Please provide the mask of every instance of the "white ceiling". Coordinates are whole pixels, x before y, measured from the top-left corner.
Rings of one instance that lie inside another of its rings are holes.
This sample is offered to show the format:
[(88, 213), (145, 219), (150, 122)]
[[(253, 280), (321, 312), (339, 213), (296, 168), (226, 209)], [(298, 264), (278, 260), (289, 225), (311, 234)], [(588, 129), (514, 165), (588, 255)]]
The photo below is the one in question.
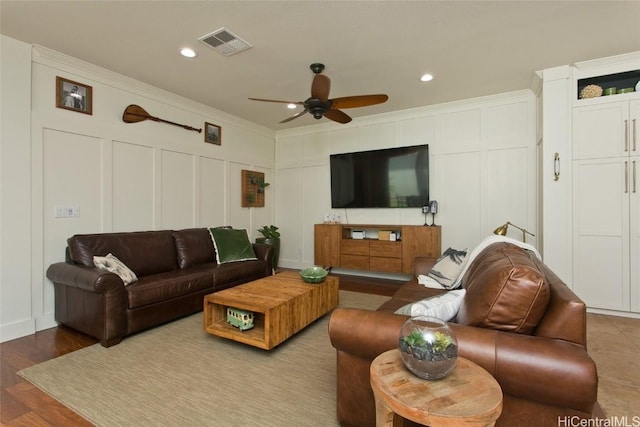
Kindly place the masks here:
[[(0, 32), (18, 40), (44, 46), (277, 130), (318, 123), (310, 114), (284, 124), (277, 122), (295, 113), (279, 104), (250, 101), (248, 97), (303, 101), (308, 98), (313, 74), (308, 68), (312, 62), (321, 62), (326, 65), (325, 74), (332, 79), (331, 98), (385, 92), (390, 98), (385, 104), (345, 110), (351, 117), (356, 117), (529, 88), (536, 70), (640, 50), (640, 1), (212, 1), (2, 1), (0, 5)], [(196, 39), (224, 26), (253, 45), (251, 49), (226, 58)], [(178, 49), (189, 45), (200, 54), (195, 59), (187, 60), (178, 55)], [(427, 71), (436, 77), (431, 83), (420, 83), (418, 77)]]

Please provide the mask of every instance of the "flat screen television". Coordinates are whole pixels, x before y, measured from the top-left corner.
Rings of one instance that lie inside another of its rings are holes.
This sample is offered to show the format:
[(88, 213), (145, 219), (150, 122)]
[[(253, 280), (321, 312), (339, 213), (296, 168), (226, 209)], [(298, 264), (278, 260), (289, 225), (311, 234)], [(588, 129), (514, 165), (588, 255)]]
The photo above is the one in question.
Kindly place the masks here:
[(429, 204), (429, 154), (428, 145), (422, 145), (356, 152), (330, 155), (331, 194), (332, 208), (400, 208), (421, 207)]

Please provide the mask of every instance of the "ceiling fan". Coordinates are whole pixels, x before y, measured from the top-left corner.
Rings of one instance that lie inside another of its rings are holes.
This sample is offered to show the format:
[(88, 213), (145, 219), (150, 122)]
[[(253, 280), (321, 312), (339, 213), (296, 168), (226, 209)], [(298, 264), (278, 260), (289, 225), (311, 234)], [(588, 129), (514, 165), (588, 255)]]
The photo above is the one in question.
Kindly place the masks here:
[(386, 102), (389, 97), (385, 94), (379, 94), (352, 96), (329, 99), (329, 94), (331, 82), (328, 76), (321, 74), (325, 67), (322, 63), (312, 63), (309, 68), (315, 73), (311, 88), (311, 96), (304, 101), (288, 101), (254, 98), (249, 98), (250, 100), (291, 104), (299, 105), (303, 106), (303, 110), (290, 117), (278, 122), (285, 123), (297, 118), (308, 112), (316, 119), (320, 119), (324, 117), (339, 123), (348, 123), (353, 119), (339, 109), (354, 108), (368, 106)]

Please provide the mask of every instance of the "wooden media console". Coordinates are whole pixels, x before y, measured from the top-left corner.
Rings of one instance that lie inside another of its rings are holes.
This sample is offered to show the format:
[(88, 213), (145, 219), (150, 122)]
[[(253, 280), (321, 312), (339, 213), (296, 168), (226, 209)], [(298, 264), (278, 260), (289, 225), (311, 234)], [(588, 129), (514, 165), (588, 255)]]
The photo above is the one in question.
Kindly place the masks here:
[[(428, 257), (436, 259), (441, 255), (441, 226), (346, 224), (323, 224), (314, 225), (314, 264), (322, 266), (328, 266), (340, 268), (394, 273), (413, 274), (413, 265), (415, 257)], [(353, 237), (355, 231), (362, 231), (365, 237), (361, 239)], [(396, 236), (396, 241), (389, 240), (390, 236)]]

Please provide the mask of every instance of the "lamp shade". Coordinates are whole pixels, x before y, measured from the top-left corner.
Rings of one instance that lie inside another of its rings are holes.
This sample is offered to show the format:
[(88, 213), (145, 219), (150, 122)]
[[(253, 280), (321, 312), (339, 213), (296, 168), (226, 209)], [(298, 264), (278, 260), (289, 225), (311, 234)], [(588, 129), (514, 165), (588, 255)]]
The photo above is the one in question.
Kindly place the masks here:
[(506, 236), (508, 227), (512, 226), (522, 231), (523, 237), (523, 242), (526, 242), (526, 234), (528, 234), (532, 236), (536, 236), (535, 235), (527, 230), (512, 223), (508, 221), (508, 222), (501, 226), (495, 229), (493, 233), (497, 235)]
[(505, 224), (497, 228), (493, 231), (493, 234), (504, 236), (506, 235), (509, 223), (505, 223)]

